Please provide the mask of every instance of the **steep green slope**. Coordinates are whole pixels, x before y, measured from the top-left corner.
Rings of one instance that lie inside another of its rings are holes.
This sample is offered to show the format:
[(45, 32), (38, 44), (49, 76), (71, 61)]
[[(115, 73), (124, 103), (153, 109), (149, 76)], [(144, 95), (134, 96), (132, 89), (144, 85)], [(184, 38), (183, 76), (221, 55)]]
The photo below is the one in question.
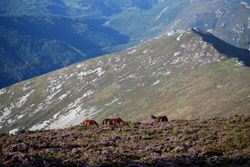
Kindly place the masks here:
[(249, 72), (249, 61), (250, 51), (234, 47), (222, 41), (208, 33), (192, 29), (184, 33), (151, 41), (118, 53), (110, 54), (88, 60), (14, 85), (0, 90), (0, 121), (1, 131), (5, 131), (15, 127), (36, 129), (45, 128), (60, 128), (78, 124), (86, 119), (96, 119), (99, 124), (104, 118), (111, 117), (121, 117), (125, 120), (148, 122), (150, 114), (159, 115), (166, 115), (171, 119), (177, 119), (182, 118), (188, 119), (200, 117), (204, 118), (212, 116), (218, 116), (236, 114), (249, 114), (250, 97)]

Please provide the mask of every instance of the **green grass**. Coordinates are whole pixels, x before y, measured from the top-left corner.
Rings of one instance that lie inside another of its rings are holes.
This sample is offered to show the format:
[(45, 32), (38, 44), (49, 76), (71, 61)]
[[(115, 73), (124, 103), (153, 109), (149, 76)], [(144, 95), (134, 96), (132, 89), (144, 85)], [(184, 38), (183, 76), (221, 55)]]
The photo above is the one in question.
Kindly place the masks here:
[(234, 68), (236, 61), (234, 58), (230, 58), (232, 59), (228, 59), (223, 62), (222, 65), (221, 69), (226, 71), (227, 72), (232, 71)]

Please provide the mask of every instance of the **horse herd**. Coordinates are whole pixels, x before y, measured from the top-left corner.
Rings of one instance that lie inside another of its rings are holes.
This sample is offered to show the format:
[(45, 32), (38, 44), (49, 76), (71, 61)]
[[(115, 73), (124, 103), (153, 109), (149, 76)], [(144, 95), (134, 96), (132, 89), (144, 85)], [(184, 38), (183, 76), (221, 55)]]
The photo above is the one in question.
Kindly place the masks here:
[[(120, 118), (115, 118), (113, 119), (104, 119), (102, 122), (103, 126), (104, 124), (109, 125), (115, 125), (120, 126), (121, 124), (123, 125), (127, 125), (128, 123), (129, 122), (125, 122)], [(152, 115), (151, 114), (151, 118), (156, 120), (156, 122), (167, 122), (168, 120), (167, 116), (162, 116), (156, 117)], [(95, 122), (97, 121), (91, 120), (86, 120), (82, 123), (86, 126), (93, 125), (99, 125)]]

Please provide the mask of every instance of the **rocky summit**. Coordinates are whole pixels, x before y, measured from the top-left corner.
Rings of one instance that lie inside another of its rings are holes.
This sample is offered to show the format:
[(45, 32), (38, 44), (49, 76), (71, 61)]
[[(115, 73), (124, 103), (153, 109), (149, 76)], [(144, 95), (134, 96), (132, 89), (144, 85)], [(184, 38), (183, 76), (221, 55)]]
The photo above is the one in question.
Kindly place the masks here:
[(228, 166), (246, 167), (250, 166), (250, 115), (234, 115), (229, 117), (214, 117), (206, 119), (183, 120), (179, 119), (158, 123), (150, 121), (145, 123), (135, 122), (131, 122), (126, 125), (117, 126), (115, 125), (95, 125), (85, 126), (81, 124), (69, 128), (53, 130), (44, 130), (26, 131), (18, 135), (11, 135), (3, 133), (0, 134), (0, 162), (1, 166), (77, 166), (88, 167), (92, 166), (99, 167), (160, 167), (173, 166), (171, 167), (202, 166), (207, 167), (216, 166), (230, 167)]
[(135, 121), (146, 122), (150, 121), (150, 115), (167, 115), (169, 119), (184, 119), (207, 118), (217, 116), (229, 116), (235, 114), (249, 114), (250, 98), (250, 80), (249, 76), (250, 70), (250, 52), (245, 49), (241, 49), (228, 44), (209, 33), (195, 29), (191, 29), (183, 33), (150, 41), (124, 51), (87, 60), (35, 78), (30, 79), (0, 90), (0, 132), (6, 132), (16, 128), (28, 130), (65, 128), (79, 124), (86, 119), (95, 119), (99, 124), (104, 118), (120, 117), (126, 120)]

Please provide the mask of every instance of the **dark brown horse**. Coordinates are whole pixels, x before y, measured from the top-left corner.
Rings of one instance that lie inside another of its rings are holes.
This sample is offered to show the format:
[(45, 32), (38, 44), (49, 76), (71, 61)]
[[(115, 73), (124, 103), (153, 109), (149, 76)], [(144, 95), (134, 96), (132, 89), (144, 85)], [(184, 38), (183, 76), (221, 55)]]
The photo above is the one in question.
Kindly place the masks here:
[(121, 125), (114, 119), (104, 119), (102, 123), (102, 124), (113, 125), (119, 125), (117, 126)]
[(86, 126), (87, 124), (88, 126), (91, 125), (99, 125), (93, 120), (86, 120), (82, 123)]
[(168, 120), (167, 116), (162, 116), (156, 117), (152, 115), (151, 116), (152, 119), (156, 119), (156, 122), (167, 122)]

